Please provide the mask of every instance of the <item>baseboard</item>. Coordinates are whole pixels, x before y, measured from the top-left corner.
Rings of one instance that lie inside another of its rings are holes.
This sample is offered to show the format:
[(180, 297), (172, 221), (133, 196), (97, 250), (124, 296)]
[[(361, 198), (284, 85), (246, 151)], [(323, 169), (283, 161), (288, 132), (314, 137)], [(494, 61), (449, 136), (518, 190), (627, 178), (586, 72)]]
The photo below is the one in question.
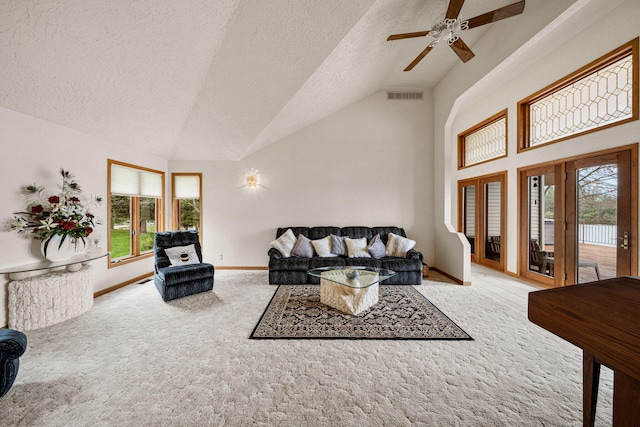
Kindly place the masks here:
[(150, 272), (134, 278), (129, 280), (113, 286), (99, 291), (94, 293), (94, 299), (98, 297), (126, 286), (128, 285), (142, 280), (153, 275), (153, 272)]
[(466, 286), (470, 286), (472, 282), (467, 281), (463, 281), (441, 270), (436, 267), (430, 267), (430, 269), (435, 271), (452, 280), (458, 284), (461, 285)]
[(215, 266), (214, 264), (215, 269), (218, 270), (268, 270), (268, 266)]

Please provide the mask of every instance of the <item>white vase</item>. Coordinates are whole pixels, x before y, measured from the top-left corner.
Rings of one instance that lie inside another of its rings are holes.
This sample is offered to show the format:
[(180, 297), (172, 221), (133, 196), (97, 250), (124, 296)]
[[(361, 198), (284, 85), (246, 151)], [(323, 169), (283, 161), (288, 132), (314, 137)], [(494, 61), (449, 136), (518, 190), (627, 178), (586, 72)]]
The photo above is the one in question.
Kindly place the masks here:
[(45, 248), (46, 240), (41, 243), (41, 252), (46, 259), (52, 262), (58, 262), (65, 261), (73, 257), (76, 253), (76, 246), (74, 239), (67, 236), (61, 244), (62, 236), (54, 235), (49, 239), (45, 254)]

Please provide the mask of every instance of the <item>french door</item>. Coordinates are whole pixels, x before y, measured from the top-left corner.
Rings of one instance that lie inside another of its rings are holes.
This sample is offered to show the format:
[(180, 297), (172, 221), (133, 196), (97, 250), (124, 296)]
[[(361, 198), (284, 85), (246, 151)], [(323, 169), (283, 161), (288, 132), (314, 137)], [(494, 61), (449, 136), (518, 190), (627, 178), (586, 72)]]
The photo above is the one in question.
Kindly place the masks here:
[(458, 185), (459, 229), (467, 238), (471, 246), (471, 261), (504, 271), (506, 264), (506, 205), (505, 201), (506, 187), (506, 171), (501, 173), (460, 181)]
[(520, 230), (520, 275), (551, 286), (561, 286), (588, 282), (620, 276), (637, 274), (637, 144), (620, 149), (601, 152), (525, 169), (520, 171), (520, 212), (524, 214)]
[(635, 182), (632, 178), (634, 168), (632, 158), (632, 150), (624, 150), (571, 161), (566, 164), (566, 270), (566, 284), (584, 283), (596, 280), (635, 274), (637, 270), (637, 237), (634, 211), (637, 211), (637, 204), (633, 202), (637, 193)]

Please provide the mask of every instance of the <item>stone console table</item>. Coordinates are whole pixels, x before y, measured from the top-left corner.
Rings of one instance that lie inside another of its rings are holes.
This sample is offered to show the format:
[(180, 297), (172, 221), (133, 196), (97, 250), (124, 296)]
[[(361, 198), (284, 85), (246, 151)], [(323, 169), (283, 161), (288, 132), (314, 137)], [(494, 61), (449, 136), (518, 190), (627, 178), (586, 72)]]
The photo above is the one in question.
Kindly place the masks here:
[[(32, 330), (58, 323), (77, 316), (89, 310), (93, 304), (92, 268), (87, 262), (108, 256), (107, 252), (101, 251), (78, 255), (67, 261), (52, 263), (47, 261), (1, 270), (0, 274), (8, 274), (12, 280), (8, 285), (8, 312), (9, 316), (8, 323), (9, 328), (25, 331)], [(65, 270), (50, 270), (65, 267)], [(34, 273), (45, 273), (29, 277)]]

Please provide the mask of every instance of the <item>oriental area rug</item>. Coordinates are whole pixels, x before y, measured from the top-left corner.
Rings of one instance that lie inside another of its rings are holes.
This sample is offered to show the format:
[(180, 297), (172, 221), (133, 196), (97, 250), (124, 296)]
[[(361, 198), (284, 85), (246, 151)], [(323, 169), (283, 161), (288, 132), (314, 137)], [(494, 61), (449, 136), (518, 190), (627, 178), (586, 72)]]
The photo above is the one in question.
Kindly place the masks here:
[(473, 340), (470, 336), (412, 286), (395, 285), (381, 285), (379, 289), (379, 302), (369, 309), (355, 316), (343, 313), (320, 302), (320, 285), (280, 285), (249, 338), (256, 339), (379, 339), (442, 340)]

